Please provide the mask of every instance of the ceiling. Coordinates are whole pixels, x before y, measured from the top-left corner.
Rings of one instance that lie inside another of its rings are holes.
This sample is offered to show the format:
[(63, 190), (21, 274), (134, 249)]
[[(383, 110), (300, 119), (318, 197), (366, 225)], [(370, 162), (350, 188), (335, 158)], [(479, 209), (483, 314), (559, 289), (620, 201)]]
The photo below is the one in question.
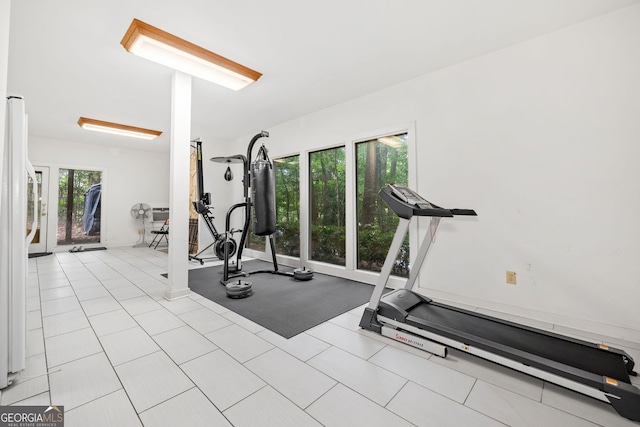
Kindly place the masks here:
[[(62, 140), (154, 151), (169, 152), (172, 70), (126, 52), (119, 43), (133, 18), (137, 18), (260, 72), (264, 75), (259, 81), (237, 92), (194, 78), (192, 86), (192, 136), (222, 141), (253, 134), (263, 129), (419, 76), (639, 2), (634, 0), (326, 0), (319, 2), (294, 0), (130, 0), (12, 0), (11, 11), (8, 93), (25, 96), (31, 135)], [(164, 131), (158, 139), (150, 142), (85, 131), (76, 124), (80, 116)]]

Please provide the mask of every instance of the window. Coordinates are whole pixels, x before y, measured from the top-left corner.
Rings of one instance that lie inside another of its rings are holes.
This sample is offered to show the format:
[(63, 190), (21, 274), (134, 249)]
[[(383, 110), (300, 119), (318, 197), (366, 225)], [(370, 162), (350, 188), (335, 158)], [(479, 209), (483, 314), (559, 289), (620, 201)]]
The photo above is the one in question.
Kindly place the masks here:
[(68, 169), (59, 169), (58, 227), (57, 234), (58, 245), (84, 244), (100, 242), (101, 192), (101, 172), (95, 171)]
[[(407, 138), (407, 133), (403, 133), (361, 142), (356, 144), (356, 200), (357, 222), (357, 269), (380, 272), (398, 224), (398, 218), (387, 206), (378, 194), (379, 190), (389, 183), (408, 185)], [(408, 277), (409, 271), (409, 239), (407, 235), (392, 270), (392, 274), (403, 277)]]
[(345, 146), (309, 153), (310, 201), (309, 218), (311, 230), (310, 247), (310, 259), (338, 265), (346, 265), (345, 234)]
[(296, 155), (277, 159), (274, 159), (275, 172), (276, 198), (276, 226), (275, 239), (276, 253), (294, 257), (300, 257), (300, 198), (299, 175), (299, 164), (300, 156)]

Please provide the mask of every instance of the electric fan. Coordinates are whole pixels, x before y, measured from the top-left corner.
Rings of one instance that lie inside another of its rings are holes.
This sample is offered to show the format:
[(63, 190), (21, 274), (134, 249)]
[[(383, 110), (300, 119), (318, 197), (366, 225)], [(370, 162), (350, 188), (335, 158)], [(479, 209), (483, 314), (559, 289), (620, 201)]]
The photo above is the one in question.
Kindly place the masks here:
[(136, 220), (140, 220), (142, 225), (139, 239), (137, 243), (133, 246), (135, 248), (140, 247), (144, 247), (148, 246), (145, 239), (146, 233), (145, 225), (145, 221), (152, 218), (152, 210), (151, 206), (145, 203), (138, 203), (133, 205), (130, 211), (131, 216)]

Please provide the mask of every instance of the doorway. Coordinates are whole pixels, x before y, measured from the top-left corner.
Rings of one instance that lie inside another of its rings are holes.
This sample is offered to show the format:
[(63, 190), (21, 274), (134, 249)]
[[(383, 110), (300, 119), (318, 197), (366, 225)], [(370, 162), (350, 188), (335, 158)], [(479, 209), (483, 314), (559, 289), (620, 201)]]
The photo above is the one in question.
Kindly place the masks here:
[[(27, 211), (27, 234), (31, 232), (31, 226), (34, 222), (34, 203), (37, 204), (35, 214), (37, 216), (36, 231), (28, 250), (29, 253), (43, 253), (47, 252), (48, 220), (48, 199), (49, 177), (49, 167), (44, 167), (34, 166), (36, 177), (38, 200), (34, 200), (32, 194), (29, 194), (27, 201), (28, 206)], [(32, 178), (29, 176), (29, 187), (31, 184)]]
[(59, 168), (58, 185), (59, 185), (58, 198), (57, 245), (96, 244), (101, 242), (101, 225), (102, 171)]

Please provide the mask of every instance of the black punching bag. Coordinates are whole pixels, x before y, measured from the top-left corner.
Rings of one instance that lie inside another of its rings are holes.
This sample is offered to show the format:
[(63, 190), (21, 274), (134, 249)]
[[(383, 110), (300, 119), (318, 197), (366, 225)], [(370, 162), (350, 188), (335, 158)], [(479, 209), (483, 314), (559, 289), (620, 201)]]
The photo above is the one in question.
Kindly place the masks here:
[(258, 236), (267, 236), (274, 233), (276, 224), (275, 199), (275, 175), (273, 165), (268, 158), (265, 147), (261, 146), (256, 159), (251, 165), (250, 173), (251, 177), (251, 181), (253, 213), (253, 233)]

